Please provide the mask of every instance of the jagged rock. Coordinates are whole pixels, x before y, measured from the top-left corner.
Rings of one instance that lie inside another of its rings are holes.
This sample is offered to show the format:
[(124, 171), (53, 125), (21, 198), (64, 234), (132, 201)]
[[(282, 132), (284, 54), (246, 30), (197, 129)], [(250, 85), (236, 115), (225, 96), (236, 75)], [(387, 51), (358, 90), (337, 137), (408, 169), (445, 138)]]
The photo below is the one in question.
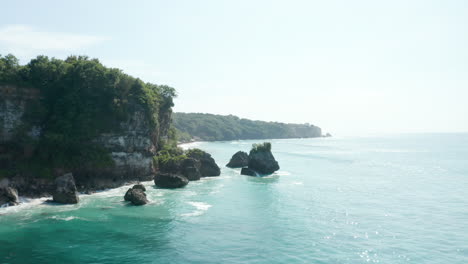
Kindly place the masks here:
[(146, 191), (146, 187), (145, 189), (144, 185), (140, 184), (137, 184), (132, 187), (134, 189), (139, 189), (145, 192)]
[(143, 205), (148, 203), (148, 201), (145, 193), (146, 189), (143, 185), (139, 184), (135, 185), (127, 191), (124, 197), (125, 202), (126, 201), (130, 201), (133, 205)]
[(195, 159), (191, 158), (188, 158), (183, 161), (181, 168), (182, 175), (186, 177), (189, 181), (193, 181), (198, 180), (201, 178), (200, 168), (201, 166), (201, 162)]
[(10, 206), (17, 205), (19, 202), (17, 190), (11, 187), (0, 187), (0, 206), (6, 204), (7, 204)]
[(242, 151), (238, 151), (238, 152), (234, 154), (229, 162), (226, 166), (232, 168), (240, 168), (248, 166), (248, 155), (247, 153)]
[(249, 154), (249, 158), (248, 167), (253, 170), (260, 174), (270, 174), (276, 171), (280, 168), (278, 163), (272, 154), (271, 149), (271, 143), (265, 143), (259, 147), (255, 147), (251, 150)]
[(245, 167), (241, 169), (241, 175), (253, 176), (257, 176), (257, 173), (253, 170), (249, 168)]
[(189, 183), (189, 180), (185, 177), (179, 174), (165, 173), (160, 172), (156, 174), (154, 181), (156, 186), (163, 188), (179, 188), (183, 187)]
[(221, 172), (219, 167), (216, 163), (215, 161), (210, 154), (206, 152), (199, 149), (192, 149), (187, 152), (187, 156), (196, 160), (200, 161), (200, 169), (201, 177), (219, 176)]
[(53, 193), (53, 201), (58, 203), (67, 204), (75, 204), (79, 202), (79, 197), (77, 191), (77, 190), (74, 179), (72, 173), (68, 173), (64, 175), (59, 177), (55, 180), (56, 185), (56, 189)]

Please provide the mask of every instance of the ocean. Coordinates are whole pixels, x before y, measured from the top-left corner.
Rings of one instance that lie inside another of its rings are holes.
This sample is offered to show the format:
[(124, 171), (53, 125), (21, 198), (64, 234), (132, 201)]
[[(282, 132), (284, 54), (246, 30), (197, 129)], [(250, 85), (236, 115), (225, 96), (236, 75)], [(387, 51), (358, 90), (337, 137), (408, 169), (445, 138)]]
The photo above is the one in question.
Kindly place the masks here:
[(76, 205), (51, 205), (42, 203), (48, 198), (28, 200), (16, 207), (0, 208), (0, 263), (269, 263), (387, 263), (468, 264), (468, 134), (413, 134), (369, 137), (294, 139), (271, 140), (273, 153), (281, 168), (277, 173), (266, 177), (252, 177), (240, 175), (240, 170), (225, 167), (231, 156), (239, 150), (248, 151), (253, 143), (259, 143), (264, 141), (201, 142), (183, 146), (200, 148), (210, 152), (222, 169), (221, 176), (189, 183), (185, 188), (170, 190), (156, 188), (152, 182), (145, 182), (150, 204), (138, 207), (127, 205), (122, 199), (129, 186), (80, 196), (81, 202)]

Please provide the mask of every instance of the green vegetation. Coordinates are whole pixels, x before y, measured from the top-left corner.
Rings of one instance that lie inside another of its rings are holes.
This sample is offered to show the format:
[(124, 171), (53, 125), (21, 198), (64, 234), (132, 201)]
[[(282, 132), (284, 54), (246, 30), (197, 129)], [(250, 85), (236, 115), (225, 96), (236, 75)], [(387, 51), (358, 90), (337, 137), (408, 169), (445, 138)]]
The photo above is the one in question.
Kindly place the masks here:
[(263, 142), (265, 143), (254, 144), (253, 143), (252, 148), (250, 152), (251, 153), (264, 152), (268, 152), (271, 151), (271, 143), (269, 142)]
[(202, 150), (197, 148), (193, 148), (186, 151), (186, 156), (187, 156), (191, 158), (197, 159), (201, 159), (205, 157), (207, 153)]
[(162, 171), (167, 172), (177, 172), (184, 160), (188, 158), (186, 154), (183, 149), (179, 147), (175, 147), (171, 145), (166, 145), (162, 150), (158, 152), (156, 156), (153, 157), (153, 162), (154, 160), (155, 167)]
[[(93, 166), (105, 166), (110, 165), (112, 161), (106, 150), (92, 142), (99, 134), (116, 130), (120, 122), (127, 120), (134, 111), (143, 111), (154, 130), (158, 130), (160, 125), (160, 117), (164, 114), (172, 111), (173, 99), (176, 95), (175, 90), (168, 86), (145, 83), (139, 79), (129, 76), (118, 69), (105, 67), (96, 59), (90, 59), (84, 56), (71, 56), (64, 60), (39, 56), (25, 65), (19, 65), (18, 60), (12, 55), (0, 56), (0, 84), (15, 86), (18, 90), (32, 88), (38, 90), (41, 98), (35, 105), (31, 105), (23, 117), (24, 124), (17, 133), (17, 137), (14, 141), (16, 145), (17, 157), (21, 157), (22, 148), (26, 145), (33, 145), (35, 152), (31, 159), (23, 160), (23, 165), (17, 167), (32, 170), (37, 167), (46, 168), (71, 168), (88, 165)], [(40, 126), (42, 130), (40, 138), (33, 141), (26, 133), (34, 125)]]
[(207, 153), (200, 149), (195, 148), (193, 149), (189, 149), (185, 151), (179, 147), (174, 147), (167, 145), (160, 151), (159, 151), (157, 155), (152, 158), (155, 163), (155, 167), (159, 168), (159, 170), (166, 172), (177, 172), (185, 160), (189, 158), (200, 160), (206, 157)]
[(322, 135), (319, 127), (307, 124), (289, 124), (274, 122), (255, 121), (241, 118), (231, 115), (226, 116), (209, 114), (195, 113), (173, 113), (173, 125), (178, 129), (179, 140), (183, 139), (187, 142), (187, 134), (197, 140), (214, 141), (248, 139), (262, 139), (285, 138), (300, 138), (319, 137)]

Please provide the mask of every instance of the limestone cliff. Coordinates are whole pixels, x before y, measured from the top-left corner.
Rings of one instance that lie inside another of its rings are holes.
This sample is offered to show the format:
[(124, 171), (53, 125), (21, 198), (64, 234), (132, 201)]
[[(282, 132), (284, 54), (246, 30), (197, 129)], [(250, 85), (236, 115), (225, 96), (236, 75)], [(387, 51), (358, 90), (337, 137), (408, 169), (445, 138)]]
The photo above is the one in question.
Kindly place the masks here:
[[(144, 108), (136, 104), (129, 110), (128, 117), (104, 133), (99, 134), (93, 141), (94, 144), (101, 146), (108, 151), (113, 161), (112, 165), (101, 167), (84, 166), (76, 168), (72, 171), (79, 191), (116, 187), (131, 181), (152, 180), (155, 172), (153, 164), (153, 157), (160, 146), (167, 138), (170, 125), (172, 112), (170, 108), (159, 115), (156, 127), (148, 118)], [(34, 111), (39, 111), (43, 102), (39, 90), (19, 87), (12, 85), (0, 85), (0, 177), (8, 180), (10, 186), (17, 188), (21, 196), (42, 196), (50, 194), (53, 189), (53, 178), (67, 171), (63, 168), (56, 168), (52, 177), (46, 178), (30, 173), (24, 174), (16, 171), (7, 175), (6, 171), (13, 169), (16, 165), (15, 159), (22, 159), (38, 150), (35, 143), (41, 138), (43, 120), (34, 120)], [(22, 135), (22, 130), (29, 139), (28, 144), (20, 143)], [(20, 156), (11, 150), (13, 147), (21, 149)]]
[[(0, 143), (4, 143), (12, 141), (18, 130), (24, 126), (23, 117), (27, 107), (39, 102), (40, 97), (39, 91), (35, 89), (17, 88), (19, 87), (12, 85), (0, 85)], [(36, 126), (30, 126), (27, 132), (30, 137), (37, 138), (40, 134), (40, 127)]]

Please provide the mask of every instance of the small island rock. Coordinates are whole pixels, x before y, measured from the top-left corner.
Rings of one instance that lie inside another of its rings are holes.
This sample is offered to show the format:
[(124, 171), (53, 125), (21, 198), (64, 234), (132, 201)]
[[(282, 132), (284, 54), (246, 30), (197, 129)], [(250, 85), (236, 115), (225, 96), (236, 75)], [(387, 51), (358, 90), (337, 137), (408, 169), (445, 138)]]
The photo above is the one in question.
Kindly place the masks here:
[(146, 189), (143, 185), (139, 184), (138, 184), (136, 185), (135, 185), (127, 191), (124, 197), (125, 202), (126, 201), (130, 201), (133, 205), (138, 205), (136, 206), (147, 204), (148, 202), (145, 191), (146, 191)]
[(248, 168), (253, 170), (261, 174), (270, 174), (280, 169), (278, 162), (275, 159), (271, 151), (271, 143), (266, 142), (262, 144), (254, 144), (252, 149), (249, 154)]
[(238, 168), (247, 167), (248, 165), (248, 160), (249, 158), (247, 153), (242, 151), (238, 151), (238, 152), (234, 154), (229, 162), (226, 166), (232, 168)]
[(74, 179), (72, 173), (68, 173), (56, 178), (55, 182), (56, 184), (56, 188), (54, 192), (53, 193), (53, 201), (58, 203), (67, 204), (75, 204), (79, 202), (79, 197), (77, 191), (77, 190)]
[(156, 186), (163, 188), (179, 188), (183, 187), (189, 183), (189, 180), (185, 177), (181, 175), (177, 174), (167, 173), (159, 172), (161, 173), (156, 174), (154, 181)]

